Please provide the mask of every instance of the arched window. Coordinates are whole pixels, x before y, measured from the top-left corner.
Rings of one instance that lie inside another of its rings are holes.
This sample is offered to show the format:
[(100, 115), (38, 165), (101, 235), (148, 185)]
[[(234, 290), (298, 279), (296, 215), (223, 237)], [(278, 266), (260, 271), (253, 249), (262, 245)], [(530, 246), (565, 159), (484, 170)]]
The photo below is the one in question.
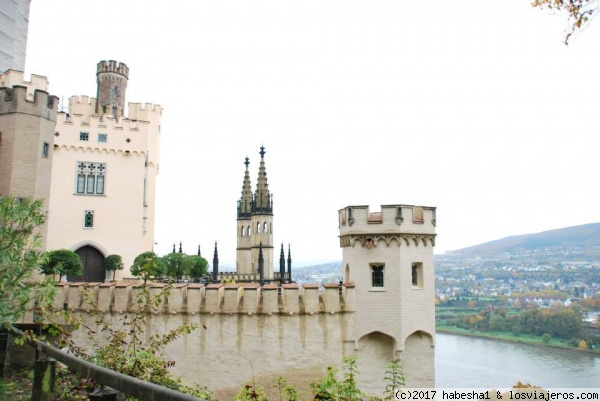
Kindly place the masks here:
[(240, 235), (243, 237), (245, 233), (245, 229), (242, 225)]
[(247, 236), (250, 236), (251, 234), (251, 226), (247, 226)]
[(260, 232), (260, 222), (258, 222), (256, 228), (256, 233), (259, 234)]
[(380, 264), (373, 264), (372, 266), (371, 264), (372, 282), (372, 287), (384, 287), (384, 265)]
[(264, 233), (268, 233), (268, 231), (267, 222), (264, 222), (263, 227), (263, 231)]

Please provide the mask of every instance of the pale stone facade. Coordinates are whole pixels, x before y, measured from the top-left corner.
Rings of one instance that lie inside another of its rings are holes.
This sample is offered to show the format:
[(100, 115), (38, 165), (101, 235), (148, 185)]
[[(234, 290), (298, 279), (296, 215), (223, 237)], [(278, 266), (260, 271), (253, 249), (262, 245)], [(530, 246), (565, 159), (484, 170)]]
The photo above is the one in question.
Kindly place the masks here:
[[(435, 208), (406, 205), (383, 205), (380, 212), (370, 214), (368, 206), (350, 206), (339, 210), (340, 244), (343, 249), (344, 281), (356, 284), (356, 301), (355, 334), (360, 371), (372, 371), (383, 377), (386, 365), (381, 360), (392, 362), (400, 361), (404, 368), (408, 387), (434, 387), (434, 344), (435, 338), (434, 277), (433, 249), (435, 238)], [(373, 382), (360, 380), (366, 391), (375, 390)]]
[(102, 105), (98, 105), (96, 99), (85, 96), (69, 98), (69, 113), (62, 112), (58, 114), (54, 137), (48, 240), (47, 249), (69, 249), (79, 253), (85, 264), (84, 277), (85, 281), (102, 281), (113, 278), (103, 270), (102, 261), (110, 254), (121, 255), (126, 269), (117, 273), (116, 278), (130, 277), (129, 268), (138, 254), (153, 250), (154, 234), (155, 182), (159, 167), (159, 140), (162, 109), (159, 105), (130, 103), (127, 117), (122, 114), (128, 70), (124, 64), (113, 61), (98, 63), (98, 93), (103, 95)]

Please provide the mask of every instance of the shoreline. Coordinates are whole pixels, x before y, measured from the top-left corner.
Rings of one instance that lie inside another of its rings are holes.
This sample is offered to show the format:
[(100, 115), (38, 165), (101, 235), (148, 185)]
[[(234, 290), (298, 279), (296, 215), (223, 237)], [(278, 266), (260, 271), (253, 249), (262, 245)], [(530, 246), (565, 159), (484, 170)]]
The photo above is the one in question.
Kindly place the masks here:
[(452, 329), (436, 327), (436, 333), (449, 334), (470, 337), (476, 337), (494, 341), (525, 344), (541, 347), (549, 347), (551, 348), (588, 354), (593, 356), (600, 357), (600, 349), (581, 349), (565, 345), (549, 344), (530, 339), (519, 337), (508, 338), (493, 334), (494, 333), (473, 332), (462, 329)]

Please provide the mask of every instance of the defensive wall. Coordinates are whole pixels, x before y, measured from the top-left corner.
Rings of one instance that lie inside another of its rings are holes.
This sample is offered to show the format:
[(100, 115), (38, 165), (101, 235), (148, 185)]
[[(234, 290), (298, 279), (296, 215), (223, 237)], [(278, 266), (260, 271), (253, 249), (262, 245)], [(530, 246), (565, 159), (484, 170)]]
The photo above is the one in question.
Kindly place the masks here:
[[(247, 382), (255, 380), (268, 387), (271, 378), (281, 375), (305, 384), (324, 375), (326, 365), (341, 368), (344, 356), (353, 355), (355, 350), (354, 325), (355, 304), (353, 284), (324, 284), (321, 290), (317, 284), (286, 284), (282, 285), (248, 283), (244, 284), (175, 284), (155, 315), (150, 318), (145, 332), (147, 336), (164, 333), (185, 323), (197, 323), (201, 327), (170, 344), (166, 350), (166, 358), (176, 362), (172, 372), (190, 382), (206, 385), (217, 393), (229, 388), (238, 389)], [(89, 291), (108, 321), (115, 327), (120, 327), (123, 316), (133, 310), (137, 296), (142, 289), (140, 282), (99, 283), (88, 285), (81, 283), (60, 283), (53, 307), (59, 311), (65, 309), (80, 313), (84, 320), (93, 327), (94, 318), (88, 315), (90, 306), (84, 302), (84, 291)], [(87, 331), (81, 329), (72, 335), (77, 344), (84, 344), (84, 348), (89, 348), (91, 343)], [(165, 284), (152, 284), (149, 291), (152, 295), (160, 293)], [(33, 321), (33, 310), (29, 310), (24, 318), (27, 323)], [(362, 372), (366, 379), (382, 382), (382, 377), (368, 377), (369, 372)]]

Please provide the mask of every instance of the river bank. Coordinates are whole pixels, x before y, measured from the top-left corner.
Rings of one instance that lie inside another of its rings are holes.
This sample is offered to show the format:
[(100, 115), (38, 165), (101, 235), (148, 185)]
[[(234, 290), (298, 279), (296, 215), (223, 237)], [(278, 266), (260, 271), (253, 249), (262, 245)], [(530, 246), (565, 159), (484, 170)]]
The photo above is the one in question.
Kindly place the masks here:
[(512, 333), (502, 332), (482, 332), (471, 330), (458, 328), (454, 326), (436, 325), (436, 332), (441, 333), (473, 337), (483, 338), (496, 341), (527, 344), (544, 347), (548, 347), (589, 354), (596, 356), (600, 356), (600, 348), (592, 349), (580, 349), (566, 344), (566, 340), (551, 338), (548, 342), (544, 342), (541, 336), (528, 335), (521, 335), (517, 336)]

